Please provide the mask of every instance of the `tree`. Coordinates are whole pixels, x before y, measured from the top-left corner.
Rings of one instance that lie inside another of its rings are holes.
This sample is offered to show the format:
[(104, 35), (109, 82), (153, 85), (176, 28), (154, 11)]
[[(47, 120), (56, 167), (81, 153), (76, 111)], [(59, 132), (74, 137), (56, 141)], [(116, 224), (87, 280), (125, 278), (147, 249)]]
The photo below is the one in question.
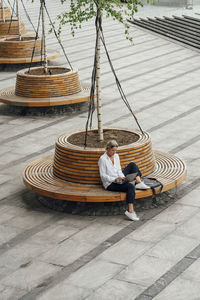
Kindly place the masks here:
[[(60, 34), (63, 26), (66, 24), (70, 24), (71, 30), (72, 35), (74, 35), (76, 29), (81, 28), (81, 24), (86, 21), (90, 19), (95, 18), (96, 30), (96, 35), (95, 66), (95, 70), (93, 70), (95, 74), (96, 93), (97, 103), (97, 109), (98, 131), (98, 137), (99, 141), (103, 141), (103, 131), (101, 119), (101, 107), (100, 82), (100, 55), (101, 33), (100, 31), (101, 27), (101, 22), (103, 15), (124, 24), (125, 30), (125, 34), (126, 38), (132, 41), (132, 38), (129, 34), (129, 25), (125, 22), (125, 18), (132, 18), (138, 10), (138, 6), (143, 6), (142, 1), (138, 0), (123, 0), (127, 4), (123, 4), (120, 0), (60, 0), (63, 5), (67, 1), (69, 4), (65, 11), (58, 16), (59, 23), (59, 27), (58, 32)], [(147, 3), (151, 1), (152, 0), (147, 0)]]

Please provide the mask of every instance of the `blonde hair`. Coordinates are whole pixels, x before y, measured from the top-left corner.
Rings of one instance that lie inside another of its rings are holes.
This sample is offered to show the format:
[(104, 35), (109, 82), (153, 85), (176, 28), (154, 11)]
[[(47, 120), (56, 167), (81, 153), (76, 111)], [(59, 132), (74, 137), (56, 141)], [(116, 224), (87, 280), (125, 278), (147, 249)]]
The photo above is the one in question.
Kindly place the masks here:
[(112, 140), (108, 141), (108, 143), (106, 145), (106, 150), (116, 147), (118, 147), (118, 144), (116, 140)]

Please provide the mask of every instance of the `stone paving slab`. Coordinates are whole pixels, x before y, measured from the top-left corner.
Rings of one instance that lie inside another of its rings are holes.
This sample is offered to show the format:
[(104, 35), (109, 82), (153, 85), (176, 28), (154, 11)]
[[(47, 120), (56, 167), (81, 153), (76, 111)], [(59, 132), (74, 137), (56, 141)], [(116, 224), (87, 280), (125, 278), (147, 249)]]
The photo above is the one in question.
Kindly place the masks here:
[[(45, 262), (62, 266), (66, 266), (66, 265), (70, 264), (76, 260), (81, 256), (87, 253), (91, 250), (94, 249), (95, 245), (86, 241), (80, 241), (76, 239), (71, 238), (61, 243), (63, 244), (57, 245), (55, 246), (45, 253), (41, 255), (40, 254), (39, 260)], [(76, 251), (73, 250), (76, 249)]]
[(11, 287), (5, 286), (0, 286), (1, 299), (4, 300), (11, 300), (11, 299), (15, 300), (19, 299), (24, 295), (26, 294), (26, 290), (19, 289)]
[(115, 299), (120, 300), (126, 299), (129, 300), (135, 299), (135, 297), (139, 295), (144, 289), (144, 287), (139, 285), (134, 284), (129, 282), (122, 281), (114, 279), (110, 279), (112, 280), (109, 280), (94, 292), (88, 297), (87, 296), (86, 300), (100, 300), (104, 299), (111, 300)]
[[(100, 259), (95, 259), (97, 260), (93, 260), (85, 266), (73, 274), (69, 276), (68, 280), (74, 285), (78, 286), (92, 289), (96, 289), (112, 278), (124, 268), (124, 266), (119, 264), (117, 264), (110, 262), (105, 261)], [(98, 274), (98, 275), (94, 277), (94, 274)]]
[(31, 237), (30, 240), (31, 241), (34, 243), (45, 244), (50, 244), (54, 245), (59, 244), (65, 240), (69, 238), (79, 231), (79, 229), (71, 226), (72, 227), (69, 226), (59, 225), (57, 221), (56, 223), (49, 226), (43, 230), (40, 231)]
[(152, 285), (155, 281), (172, 267), (174, 263), (168, 260), (152, 256), (146, 255), (140, 256), (137, 260), (132, 263), (131, 263), (121, 272), (115, 277), (119, 280), (122, 280), (127, 282), (131, 282), (137, 284), (148, 287), (148, 286)]
[(180, 225), (174, 232), (176, 234), (180, 235), (184, 235), (191, 238), (198, 240), (200, 240), (199, 224), (200, 220), (200, 213), (197, 214), (186, 222)]
[(3, 285), (16, 288), (27, 290), (29, 290), (37, 286), (40, 282), (44, 280), (51, 275), (52, 275), (57, 272), (62, 268), (48, 264), (47, 264), (40, 262), (35, 262), (33, 261), (32, 263), (28, 263), (26, 264), (22, 267), (14, 272), (10, 275), (6, 276), (7, 277), (0, 281)]
[(200, 200), (199, 198), (200, 188), (198, 189), (194, 189), (196, 190), (191, 191), (191, 193), (190, 193), (181, 199), (179, 200), (179, 204), (189, 205), (194, 206), (200, 207)]
[(199, 212), (199, 208), (186, 205), (184, 206), (185, 205), (174, 204), (173, 207), (170, 207), (166, 210), (154, 218), (154, 220), (165, 222), (172, 224), (180, 224), (183, 222), (188, 220), (188, 218), (192, 218)]
[(7, 242), (14, 237), (18, 235), (18, 234), (24, 230), (24, 229), (17, 228), (13, 226), (7, 225), (3, 225), (5, 224), (1, 225), (0, 226), (0, 230), (1, 234), (0, 239), (0, 245), (3, 244)]
[(177, 278), (165, 289), (157, 296), (152, 299), (159, 300), (167, 300), (171, 298), (169, 297), (173, 297), (173, 299), (180, 300), (185, 300), (189, 299), (194, 300), (198, 300), (200, 291), (200, 287), (199, 282), (187, 280), (179, 278)]
[(199, 241), (185, 236), (184, 235), (180, 236), (173, 233), (172, 234), (163, 239), (148, 251), (145, 253), (148, 255), (169, 260), (175, 263), (176, 263), (180, 260), (189, 252), (198, 245), (199, 245)]
[(149, 221), (133, 232), (128, 235), (128, 238), (130, 238), (134, 240), (152, 242), (156, 242), (160, 240), (168, 235), (175, 230), (175, 229), (177, 225), (173, 223), (171, 224), (164, 221), (150, 220), (152, 221)]
[[(19, 268), (20, 266), (25, 264), (32, 260), (33, 258), (38, 257), (43, 253), (47, 251), (51, 246), (43, 244), (38, 245), (37, 243), (34, 244), (29, 242), (25, 242), (13, 248), (9, 249), (9, 244), (8, 246), (8, 250), (3, 254), (1, 256), (0, 267), (5, 267), (11, 270), (15, 270)], [(1, 269), (0, 272), (1, 274)]]
[(152, 243), (150, 242), (146, 242), (133, 240), (128, 238), (124, 238), (112, 247), (102, 253), (99, 257), (100, 258), (116, 263), (127, 265), (128, 265), (133, 261), (143, 254), (144, 252), (152, 247)]
[(55, 300), (66, 300), (66, 297), (68, 297), (68, 299), (74, 299), (81, 300), (86, 299), (87, 296), (91, 294), (92, 290), (88, 289), (82, 288), (81, 287), (72, 285), (72, 283), (67, 280), (64, 281), (54, 287), (50, 289), (46, 292), (42, 293), (41, 295), (36, 298), (39, 300), (44, 300), (48, 299)]
[(197, 259), (193, 264), (180, 275), (180, 278), (192, 281), (200, 282), (199, 274), (200, 264), (200, 259)]

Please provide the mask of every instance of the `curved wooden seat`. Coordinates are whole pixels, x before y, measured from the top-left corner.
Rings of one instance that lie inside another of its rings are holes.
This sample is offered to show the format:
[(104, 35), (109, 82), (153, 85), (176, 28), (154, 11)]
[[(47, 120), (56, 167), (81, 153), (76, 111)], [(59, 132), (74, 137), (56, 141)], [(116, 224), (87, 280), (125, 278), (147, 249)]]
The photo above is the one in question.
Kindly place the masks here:
[[(0, 57), (0, 64), (19, 64), (30, 63), (31, 61), (31, 55), (28, 57), (10, 57), (12, 58), (4, 57)], [(47, 59), (50, 60), (55, 59), (61, 56), (62, 55), (58, 52), (54, 50), (48, 50), (47, 55)], [(33, 63), (42, 61), (44, 60), (43, 56), (41, 59), (41, 55), (34, 55), (32, 61)]]
[[(53, 173), (53, 154), (31, 163), (25, 168), (23, 175), (23, 179), (26, 186), (33, 191), (41, 195), (52, 198), (63, 200), (85, 202), (108, 202), (121, 201), (126, 199), (126, 193), (111, 192), (104, 190), (102, 185), (80, 184), (62, 180), (56, 177)], [(163, 191), (165, 191), (173, 188), (180, 184), (186, 178), (186, 167), (183, 161), (173, 155), (164, 153), (159, 151), (154, 151), (155, 161), (155, 170), (148, 177), (154, 177), (163, 183)], [(141, 190), (143, 191), (136, 190), (136, 199), (151, 196), (152, 194), (151, 190)]]
[(80, 92), (72, 95), (66, 96), (53, 97), (37, 98), (33, 98), (23, 97), (15, 95), (15, 87), (12, 87), (6, 88), (0, 91), (0, 102), (10, 105), (17, 106), (38, 107), (47, 107), (52, 106), (65, 105), (77, 103), (80, 103), (88, 101), (90, 97), (90, 85), (86, 83), (81, 82), (81, 88), (82, 88)]

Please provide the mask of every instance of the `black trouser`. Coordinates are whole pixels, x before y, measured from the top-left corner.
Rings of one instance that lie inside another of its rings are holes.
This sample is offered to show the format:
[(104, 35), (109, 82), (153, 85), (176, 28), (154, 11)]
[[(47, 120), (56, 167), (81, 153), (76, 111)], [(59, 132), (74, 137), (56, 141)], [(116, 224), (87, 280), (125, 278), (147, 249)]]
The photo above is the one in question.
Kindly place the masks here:
[[(126, 192), (126, 201), (127, 203), (131, 203), (133, 204), (135, 200), (135, 186), (129, 182), (125, 182), (121, 184), (118, 184), (114, 182), (110, 184), (107, 188), (107, 190), (111, 191), (122, 192)], [(136, 164), (132, 162), (127, 165), (123, 171), (123, 173), (125, 176), (132, 173), (137, 173), (138, 176), (141, 176), (141, 173)]]

